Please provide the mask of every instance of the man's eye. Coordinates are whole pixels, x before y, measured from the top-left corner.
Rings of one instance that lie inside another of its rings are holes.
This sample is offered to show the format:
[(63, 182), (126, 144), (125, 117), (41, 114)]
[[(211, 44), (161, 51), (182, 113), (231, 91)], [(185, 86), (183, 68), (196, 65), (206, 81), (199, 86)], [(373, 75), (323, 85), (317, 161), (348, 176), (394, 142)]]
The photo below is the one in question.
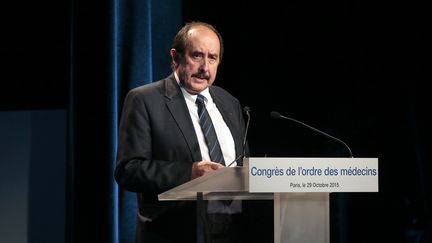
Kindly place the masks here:
[(197, 58), (202, 58), (202, 54), (200, 53), (194, 53), (193, 56), (194, 58), (199, 59)]

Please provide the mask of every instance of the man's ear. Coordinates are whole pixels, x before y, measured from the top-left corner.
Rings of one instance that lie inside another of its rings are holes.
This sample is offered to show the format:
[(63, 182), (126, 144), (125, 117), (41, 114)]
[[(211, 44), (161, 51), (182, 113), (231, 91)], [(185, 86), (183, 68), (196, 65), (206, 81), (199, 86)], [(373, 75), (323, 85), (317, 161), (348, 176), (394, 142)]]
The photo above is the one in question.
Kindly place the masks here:
[(178, 53), (177, 53), (176, 49), (172, 48), (170, 50), (170, 55), (172, 58), (172, 59), (176, 65), (179, 63), (179, 58), (180, 58)]

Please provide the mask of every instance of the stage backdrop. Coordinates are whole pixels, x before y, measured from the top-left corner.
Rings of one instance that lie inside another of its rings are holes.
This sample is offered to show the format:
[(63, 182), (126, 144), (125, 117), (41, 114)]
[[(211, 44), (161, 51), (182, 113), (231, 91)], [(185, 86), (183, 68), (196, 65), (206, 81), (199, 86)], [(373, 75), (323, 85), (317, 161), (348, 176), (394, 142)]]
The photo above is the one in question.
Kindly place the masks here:
[(163, 0), (154, 1), (148, 0), (114, 1), (72, 1), (71, 26), (71, 80), (69, 109), (70, 113), (69, 148), (70, 162), (68, 168), (68, 218), (67, 242), (134, 242), (136, 217), (136, 195), (118, 188), (113, 176), (116, 155), (118, 124), (124, 97), (127, 91), (135, 87), (169, 75), (171, 71), (169, 53), (172, 38), (181, 25), (181, 5), (179, 0)]

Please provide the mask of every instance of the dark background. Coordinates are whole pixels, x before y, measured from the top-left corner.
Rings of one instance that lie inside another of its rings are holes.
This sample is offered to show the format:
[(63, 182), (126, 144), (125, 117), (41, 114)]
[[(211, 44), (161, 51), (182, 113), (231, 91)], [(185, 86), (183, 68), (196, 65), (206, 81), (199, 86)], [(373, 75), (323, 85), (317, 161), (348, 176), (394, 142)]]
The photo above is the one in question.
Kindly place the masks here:
[(1, 79), (0, 98), (0, 110), (52, 109), (66, 108), (69, 94), (70, 66), (70, 54), (71, 50), (70, 33), (71, 29), (70, 22), (71, 4), (67, 1), (55, 1), (51, 0), (38, 2), (30, 1), (5, 1), (0, 9), (0, 26), (2, 30), (0, 41)]
[[(349, 145), (355, 157), (378, 157), (380, 170), (379, 193), (345, 193), (341, 195), (332, 195), (335, 208), (344, 214), (333, 216), (336, 233), (348, 242), (418, 242), (421, 238), (425, 243), (431, 232), (431, 174), (427, 140), (430, 136), (430, 125), (429, 111), (430, 95), (426, 85), (430, 78), (430, 41), (426, 39), (426, 33), (430, 31), (425, 4), (417, 2), (377, 1), (267, 1), (263, 2), (235, 1), (211, 1), (183, 0), (183, 21), (200, 20), (213, 24), (222, 34), (225, 44), (224, 60), (219, 70), (216, 84), (223, 87), (239, 98), (242, 104), (251, 108), (252, 115), (249, 139), (252, 156), (313, 157), (347, 157), (347, 150), (338, 143), (291, 122), (271, 119), (268, 113), (275, 111), (304, 122), (343, 140)], [(70, 109), (71, 79), (75, 74), (71, 70), (71, 5), (67, 1), (17, 2), (8, 1), (0, 9), (0, 25), (3, 33), (0, 41), (1, 69), (0, 110), (5, 111), (48, 109)], [(90, 19), (93, 13), (82, 11), (86, 19)], [(95, 68), (102, 68), (95, 62)]]

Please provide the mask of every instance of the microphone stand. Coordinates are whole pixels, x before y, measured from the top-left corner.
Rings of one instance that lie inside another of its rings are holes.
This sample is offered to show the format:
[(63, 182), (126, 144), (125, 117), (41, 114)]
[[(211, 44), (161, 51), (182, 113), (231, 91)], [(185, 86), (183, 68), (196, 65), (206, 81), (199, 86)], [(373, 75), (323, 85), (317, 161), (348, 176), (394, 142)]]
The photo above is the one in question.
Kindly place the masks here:
[(347, 144), (341, 140), (322, 131), (295, 119), (281, 115), (280, 113), (274, 111), (270, 113), (271, 117), (275, 119), (286, 119), (292, 121), (308, 128), (323, 135), (336, 141), (342, 144), (347, 150), (350, 158), (353, 158), (353, 155), (351, 150)]
[(245, 134), (243, 140), (243, 149), (242, 154), (238, 156), (235, 160), (230, 163), (227, 167), (230, 167), (233, 163), (237, 162), (237, 166), (243, 166), (243, 158), (245, 157), (246, 151), (246, 141), (249, 128), (250, 118), (250, 108), (246, 106), (244, 109), (243, 109), (247, 116), (247, 121), (245, 130)]

